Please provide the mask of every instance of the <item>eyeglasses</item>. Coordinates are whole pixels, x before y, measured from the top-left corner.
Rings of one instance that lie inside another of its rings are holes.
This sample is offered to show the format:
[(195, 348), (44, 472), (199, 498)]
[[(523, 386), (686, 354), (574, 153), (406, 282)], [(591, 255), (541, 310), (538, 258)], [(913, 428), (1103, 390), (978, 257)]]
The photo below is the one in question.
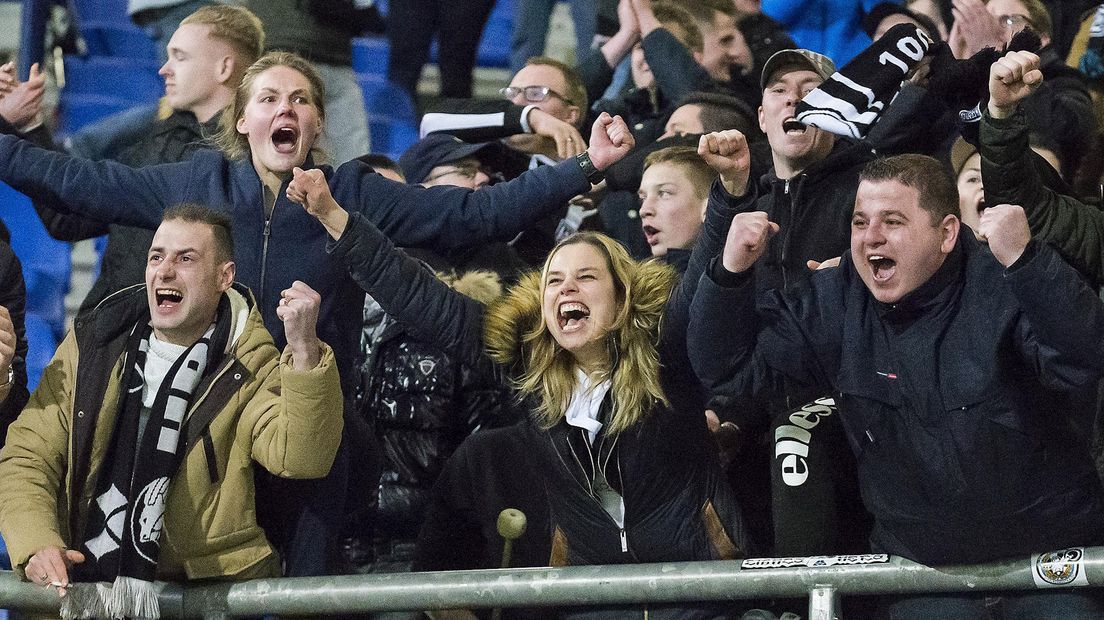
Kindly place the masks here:
[(997, 17), (998, 22), (1002, 27), (1010, 29), (1012, 28), (1021, 27), (1025, 24), (1034, 27), (1028, 16), (1020, 14), (1013, 14), (1009, 15), (1001, 15)]
[(532, 86), (519, 87), (509, 86), (499, 90), (499, 94), (506, 99), (511, 100), (515, 99), (519, 94), (523, 94), (526, 102), (533, 103), (539, 103), (545, 101), (550, 95), (558, 98), (570, 105), (575, 105), (572, 101), (549, 87), (540, 85), (530, 85)]

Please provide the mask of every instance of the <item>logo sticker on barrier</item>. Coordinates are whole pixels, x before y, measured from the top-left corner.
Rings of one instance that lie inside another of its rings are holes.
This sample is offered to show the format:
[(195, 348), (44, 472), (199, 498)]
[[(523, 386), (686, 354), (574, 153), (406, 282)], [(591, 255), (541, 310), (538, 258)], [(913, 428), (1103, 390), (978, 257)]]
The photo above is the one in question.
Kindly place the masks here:
[(1037, 588), (1060, 587), (1074, 585), (1089, 585), (1084, 565), (1084, 548), (1071, 548), (1032, 555), (1033, 579)]
[(799, 557), (767, 558), (751, 558), (743, 560), (741, 564), (741, 569), (758, 569), (804, 567), (816, 568), (823, 567), (885, 563), (889, 562), (889, 556), (885, 554), (858, 554), (854, 555), (819, 556)]

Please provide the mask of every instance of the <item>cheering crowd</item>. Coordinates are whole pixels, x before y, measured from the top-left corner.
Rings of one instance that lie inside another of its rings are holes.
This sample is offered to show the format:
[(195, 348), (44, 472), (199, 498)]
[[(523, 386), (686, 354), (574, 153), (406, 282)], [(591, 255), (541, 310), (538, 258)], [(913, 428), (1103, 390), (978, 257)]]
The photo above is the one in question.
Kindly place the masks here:
[[(0, 180), (26, 195), (51, 236), (68, 242), (108, 234), (102, 272), (33, 393), (26, 391), (23, 281), (8, 243), (0, 243), (0, 494), (0, 531), (17, 574), (60, 594), (63, 617), (158, 618), (157, 582), (487, 568), (503, 563), (502, 510), (521, 510), (525, 527), (510, 536), (515, 568), (870, 553), (890, 554), (931, 566), (978, 563), (1104, 544), (1104, 460), (1097, 426), (1104, 361), (1104, 230), (1100, 82), (1104, 75), (1104, 7), (1024, 0), (789, 2), (619, 0), (612, 24), (570, 63), (528, 55), (495, 100), (469, 98), (471, 62), (451, 58), (450, 98), (424, 103), (419, 140), (396, 161), (370, 152), (331, 84), (338, 73), (304, 36), (298, 47), (274, 42), (275, 6), (204, 5), (181, 17), (165, 42), (164, 95), (156, 115), (128, 117), (128, 144), (93, 157), (57, 146), (41, 109), (46, 77), (35, 66), (23, 81), (0, 65)], [(1030, 592), (889, 595), (852, 602), (848, 613), (863, 618), (1104, 618), (1104, 595), (1055, 579)], [(804, 614), (802, 601), (756, 601), (505, 610), (508, 617), (791, 618)], [(473, 618), (482, 610), (448, 610), (434, 618)]]

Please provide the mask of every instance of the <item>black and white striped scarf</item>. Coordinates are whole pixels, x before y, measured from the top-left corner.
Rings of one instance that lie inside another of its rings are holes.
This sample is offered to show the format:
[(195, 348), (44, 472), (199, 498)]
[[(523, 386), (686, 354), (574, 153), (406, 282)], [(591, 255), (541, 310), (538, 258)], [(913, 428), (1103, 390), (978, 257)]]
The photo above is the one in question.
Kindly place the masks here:
[(796, 121), (839, 135), (861, 138), (867, 134), (900, 89), (902, 82), (932, 49), (933, 42), (925, 31), (913, 24), (898, 24), (807, 95), (796, 105)]
[(98, 480), (85, 531), (87, 538), (79, 548), (87, 560), (74, 566), (74, 580), (63, 602), (62, 618), (159, 618), (158, 589), (154, 583), (160, 551), (159, 542), (163, 531), (167, 494), (172, 478), (184, 456), (185, 418), (194, 392), (208, 368), (216, 368), (229, 334), (230, 312), (227, 298), (223, 296), (216, 319), (203, 336), (179, 356), (160, 384), (140, 438), (142, 399), (145, 384), (144, 371), (152, 330), (148, 322), (139, 322), (129, 334), (124, 361), (123, 389), (114, 428)]

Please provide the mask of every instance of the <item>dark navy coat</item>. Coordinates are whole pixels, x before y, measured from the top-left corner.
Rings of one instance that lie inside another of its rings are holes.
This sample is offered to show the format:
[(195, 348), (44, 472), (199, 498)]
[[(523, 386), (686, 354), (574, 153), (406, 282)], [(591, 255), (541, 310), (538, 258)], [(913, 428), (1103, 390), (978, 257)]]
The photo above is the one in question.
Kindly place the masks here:
[(706, 385), (726, 394), (748, 394), (775, 391), (784, 379), (836, 394), (848, 438), (857, 456), (863, 500), (877, 520), (871, 542), (876, 549), (929, 564), (975, 562), (1069, 546), (1104, 543), (1104, 494), (1086, 448), (1072, 433), (1068, 411), (1053, 407), (1055, 394), (1089, 385), (1104, 373), (1104, 305), (1052, 249), (1033, 241), (1018, 262), (1006, 271), (965, 227), (954, 250), (933, 278), (894, 305), (880, 303), (869, 293), (846, 253), (839, 268), (817, 271), (806, 285), (760, 297), (757, 309), (752, 281), (745, 276), (728, 288), (705, 276), (691, 308), (690, 345), (694, 367)]

